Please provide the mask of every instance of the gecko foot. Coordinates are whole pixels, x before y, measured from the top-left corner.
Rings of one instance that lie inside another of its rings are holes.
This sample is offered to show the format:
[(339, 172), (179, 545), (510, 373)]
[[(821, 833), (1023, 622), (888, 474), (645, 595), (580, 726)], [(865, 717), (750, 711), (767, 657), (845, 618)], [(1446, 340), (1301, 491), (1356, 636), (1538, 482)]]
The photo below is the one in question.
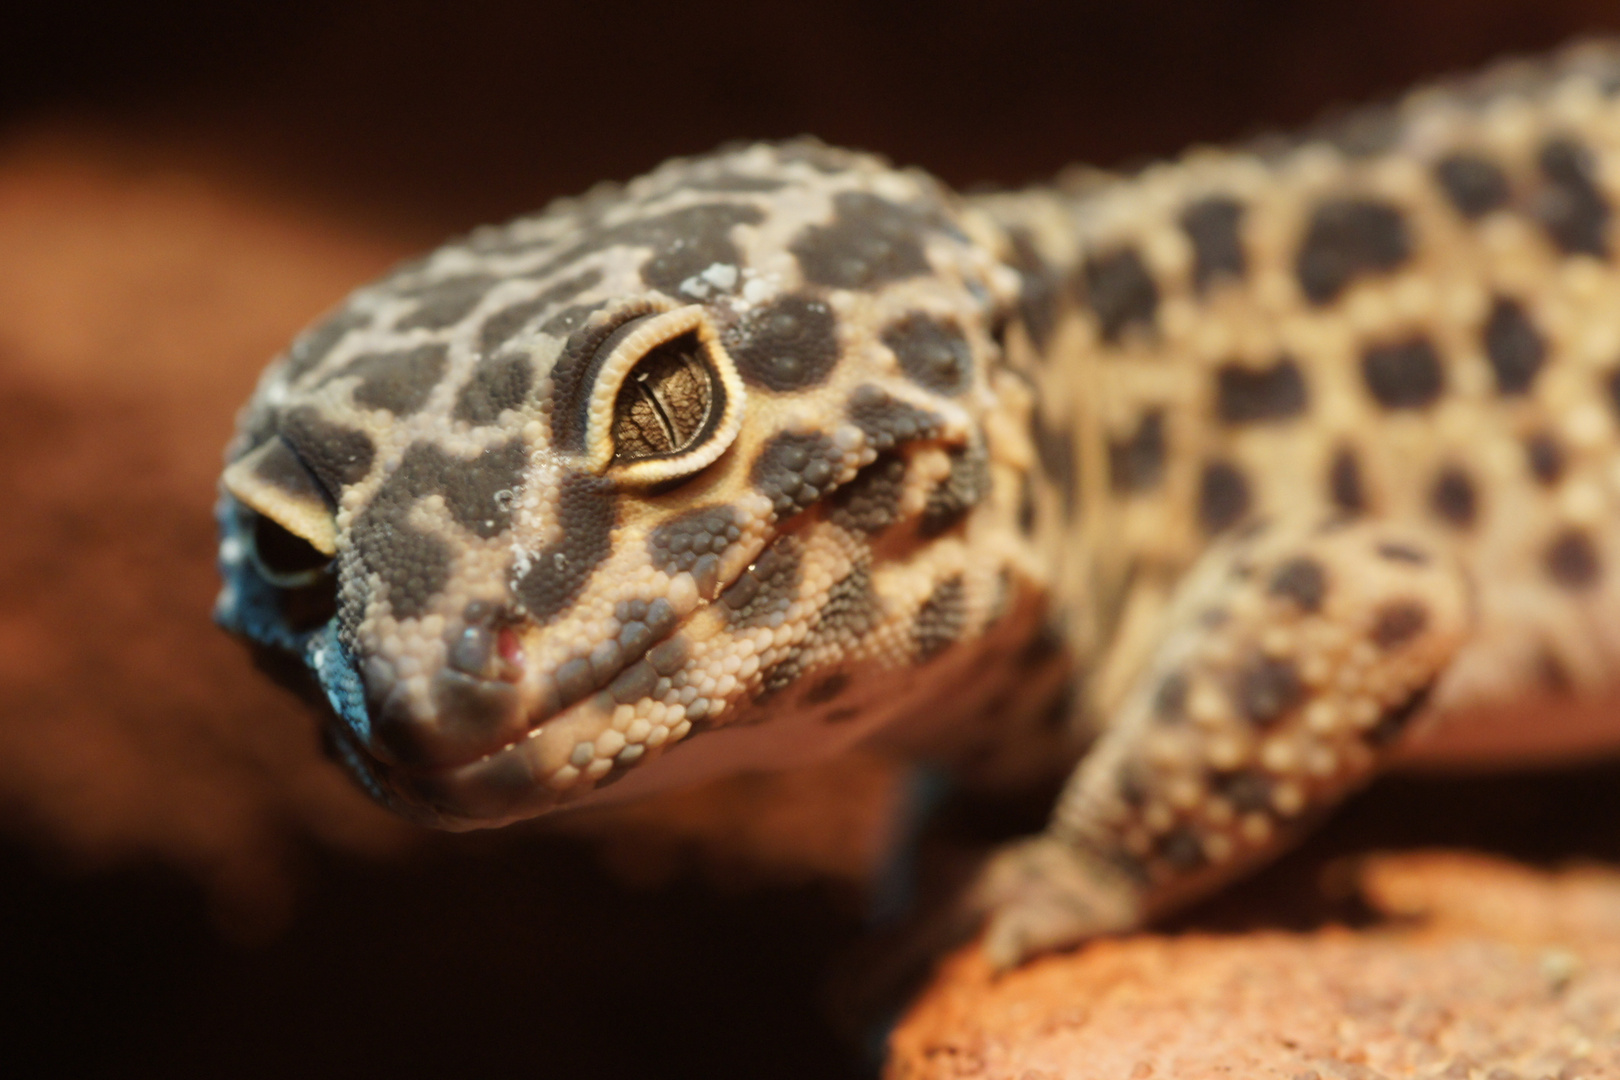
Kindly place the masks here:
[(974, 902), (988, 917), (982, 948), (996, 970), (1007, 970), (1041, 953), (1076, 945), (1095, 936), (1129, 930), (1141, 924), (1143, 916), (1139, 887), (1122, 872), (1094, 854), (1049, 836), (1040, 836), (1003, 847), (986, 865), (974, 890)]

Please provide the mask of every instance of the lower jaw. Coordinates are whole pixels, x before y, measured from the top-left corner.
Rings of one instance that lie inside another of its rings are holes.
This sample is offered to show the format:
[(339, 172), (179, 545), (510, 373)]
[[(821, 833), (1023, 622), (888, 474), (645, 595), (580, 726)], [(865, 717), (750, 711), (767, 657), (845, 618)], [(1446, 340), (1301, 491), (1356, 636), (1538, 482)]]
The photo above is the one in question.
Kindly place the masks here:
[(611, 727), (610, 716), (590, 708), (589, 700), (552, 716), (523, 737), (484, 756), (463, 763), (422, 767), (387, 763), (369, 751), (344, 723), (333, 716), (328, 726), (334, 755), (373, 798), (402, 816), (420, 824), (453, 831), (497, 827), (544, 814), (579, 801), (625, 776), (631, 766), (617, 764), (587, 773), (576, 769), (567, 783), (557, 783), (558, 766), (537, 766), (537, 758), (559, 759), (556, 749), (599, 739)]

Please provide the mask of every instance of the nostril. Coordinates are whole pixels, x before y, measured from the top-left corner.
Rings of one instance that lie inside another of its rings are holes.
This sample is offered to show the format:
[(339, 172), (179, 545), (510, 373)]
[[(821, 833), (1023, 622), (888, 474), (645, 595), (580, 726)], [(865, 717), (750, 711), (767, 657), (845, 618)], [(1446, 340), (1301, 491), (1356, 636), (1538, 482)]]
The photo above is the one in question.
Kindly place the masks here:
[(501, 610), (488, 603), (476, 601), (468, 605), (464, 613), (465, 624), (459, 631), (453, 630), (448, 638), (447, 664), (458, 672), (479, 678), (518, 682), (523, 674), (524, 656), (521, 638)]
[(521, 676), (524, 659), (521, 641), (515, 630), (508, 626), (502, 626), (497, 633), (497, 650), (507, 669), (502, 671), (502, 677), (515, 679)]

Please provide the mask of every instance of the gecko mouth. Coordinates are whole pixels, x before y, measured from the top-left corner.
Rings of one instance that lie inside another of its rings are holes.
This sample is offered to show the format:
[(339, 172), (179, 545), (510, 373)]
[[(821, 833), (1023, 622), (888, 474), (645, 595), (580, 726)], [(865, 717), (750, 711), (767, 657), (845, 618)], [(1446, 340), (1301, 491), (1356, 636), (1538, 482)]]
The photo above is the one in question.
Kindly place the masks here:
[(537, 703), (525, 709), (520, 692), (521, 650), (511, 629), (474, 615), (451, 644), (446, 664), (432, 679), (432, 714), (424, 718), (407, 711), (402, 680), (388, 678), (379, 660), (360, 664), (368, 692), (368, 730), (364, 735), (342, 717), (333, 717), (333, 752), (376, 797), (419, 820), (454, 829), (494, 826), (547, 812), (606, 786), (689, 732), (696, 710), (691, 702), (680, 705), (673, 681), (689, 655), (673, 607), (661, 600), (620, 604), (618, 635), (540, 675)]

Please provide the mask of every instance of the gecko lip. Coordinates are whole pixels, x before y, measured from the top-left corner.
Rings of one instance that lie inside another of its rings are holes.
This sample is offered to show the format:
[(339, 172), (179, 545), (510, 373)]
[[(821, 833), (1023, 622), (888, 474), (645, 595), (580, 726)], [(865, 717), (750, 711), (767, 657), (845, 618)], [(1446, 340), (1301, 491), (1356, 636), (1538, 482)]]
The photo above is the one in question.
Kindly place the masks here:
[(366, 683), (374, 690), (388, 688), (370, 707), (371, 735), (365, 739), (343, 722), (341, 758), (372, 787), (386, 790), (385, 802), (412, 804), (414, 816), (451, 829), (496, 825), (531, 816), (585, 795), (651, 755), (627, 745), (615, 758), (609, 774), (558, 788), (553, 777), (557, 765), (542, 765), (603, 734), (616, 707), (668, 692), (670, 676), (687, 660), (687, 644), (678, 636), (679, 620), (667, 600), (621, 602), (618, 635), (542, 674), (538, 706), (524, 710), (518, 685), (503, 678), (471, 674), (456, 666), (457, 649), (432, 681), (433, 714), (423, 718), (406, 709), (402, 682), (389, 677), (385, 661), (366, 661)]

